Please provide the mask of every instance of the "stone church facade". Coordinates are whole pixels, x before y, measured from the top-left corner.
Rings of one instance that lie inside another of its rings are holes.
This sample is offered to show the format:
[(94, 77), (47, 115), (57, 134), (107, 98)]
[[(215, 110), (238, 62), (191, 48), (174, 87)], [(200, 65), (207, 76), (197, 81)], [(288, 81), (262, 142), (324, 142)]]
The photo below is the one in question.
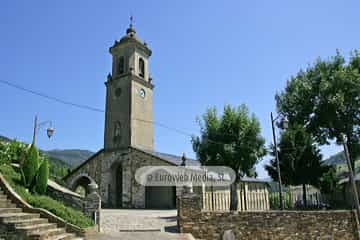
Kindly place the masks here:
[[(153, 115), (152, 102), (154, 85), (149, 73), (149, 59), (152, 52), (147, 45), (139, 39), (131, 23), (124, 36), (109, 49), (112, 59), (112, 73), (108, 75), (106, 83), (106, 107), (105, 116), (104, 147), (79, 166), (69, 173), (64, 179), (69, 188), (74, 190), (79, 186), (83, 186), (86, 190), (88, 183), (97, 182), (104, 207), (117, 208), (175, 208), (176, 195), (180, 192), (174, 187), (145, 187), (136, 182), (134, 176), (137, 169), (143, 166), (154, 166), (163, 165), (175, 166), (180, 165), (185, 160), (181, 157), (154, 151), (153, 136)], [(187, 159), (186, 165), (198, 165), (198, 161)]]

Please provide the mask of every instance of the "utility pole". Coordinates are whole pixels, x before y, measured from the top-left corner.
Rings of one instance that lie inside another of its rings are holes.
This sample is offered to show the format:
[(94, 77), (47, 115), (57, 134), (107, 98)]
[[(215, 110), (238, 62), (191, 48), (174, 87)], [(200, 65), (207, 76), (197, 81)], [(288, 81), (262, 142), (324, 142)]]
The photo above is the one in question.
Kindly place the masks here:
[(342, 143), (343, 141), (344, 152), (348, 168), (349, 174), (349, 179), (352, 186), (353, 194), (356, 210), (358, 217), (360, 217), (360, 209), (359, 198), (357, 189), (356, 184), (354, 178), (352, 166), (347, 145), (347, 140), (345, 136), (343, 136)]
[(34, 123), (33, 136), (32, 140), (32, 144), (35, 144), (36, 137), (37, 127), (38, 126), (37, 121), (37, 115), (35, 115)]
[(276, 119), (274, 120), (272, 112), (271, 113), (271, 119), (272, 127), (273, 139), (275, 151), (276, 163), (278, 178), (278, 185), (279, 193), (280, 209), (283, 210), (284, 208), (283, 198), (282, 193), (282, 183), (281, 179), (280, 166), (278, 153), (276, 137), (274, 123)]

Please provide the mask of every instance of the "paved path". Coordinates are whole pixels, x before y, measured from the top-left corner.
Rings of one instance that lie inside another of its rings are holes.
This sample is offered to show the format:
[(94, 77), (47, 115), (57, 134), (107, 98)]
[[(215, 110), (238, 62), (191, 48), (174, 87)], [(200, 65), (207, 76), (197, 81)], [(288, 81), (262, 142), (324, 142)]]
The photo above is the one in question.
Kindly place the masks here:
[(140, 239), (147, 240), (193, 240), (194, 238), (189, 234), (181, 234), (177, 233), (177, 210), (155, 210), (133, 209), (129, 210), (121, 209), (101, 209), (101, 225), (102, 233), (92, 233), (85, 238), (88, 240), (136, 240)]
[(129, 210), (123, 209), (102, 209), (101, 212), (101, 228), (104, 233), (125, 232), (151, 231), (156, 232), (177, 232), (177, 210), (156, 210), (134, 209)]
[(141, 232), (125, 233), (121, 232), (123, 233), (96, 233), (86, 236), (86, 240), (140, 240), (138, 239), (145, 240), (194, 240), (194, 238), (189, 234), (166, 233), (164, 232)]

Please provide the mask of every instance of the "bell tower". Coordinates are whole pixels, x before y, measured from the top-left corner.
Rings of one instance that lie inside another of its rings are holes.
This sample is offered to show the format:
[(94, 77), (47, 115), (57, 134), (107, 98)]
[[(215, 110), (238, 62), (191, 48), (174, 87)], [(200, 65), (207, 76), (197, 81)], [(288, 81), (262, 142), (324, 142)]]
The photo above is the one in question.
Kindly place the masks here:
[(105, 117), (104, 148), (106, 151), (133, 146), (149, 149), (153, 149), (153, 118), (152, 99), (154, 86), (151, 78), (149, 74), (149, 59), (152, 53), (148, 46), (138, 38), (132, 22), (132, 17), (131, 22), (129, 27), (126, 31), (126, 35), (118, 41), (108, 50), (112, 56), (112, 73), (108, 75), (106, 83), (106, 108)]

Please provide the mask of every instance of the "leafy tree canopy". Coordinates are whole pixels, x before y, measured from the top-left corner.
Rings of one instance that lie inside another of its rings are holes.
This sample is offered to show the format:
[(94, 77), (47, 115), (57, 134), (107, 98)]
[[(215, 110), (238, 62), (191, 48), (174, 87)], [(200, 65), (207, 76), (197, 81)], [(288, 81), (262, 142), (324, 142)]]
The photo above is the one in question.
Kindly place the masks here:
[(241, 177), (245, 175), (249, 176), (254, 175), (254, 166), (260, 158), (264, 156), (266, 152), (264, 145), (265, 141), (261, 134), (261, 130), (259, 122), (254, 114), (249, 115), (249, 111), (245, 104), (236, 108), (226, 105), (224, 108), (223, 115), (219, 116), (215, 108), (209, 108), (199, 121), (201, 136), (192, 138), (193, 148), (197, 155), (197, 157), (203, 165), (218, 165), (227, 166), (233, 169), (237, 173), (235, 182), (231, 186), (230, 190), (231, 194), (230, 207), (231, 210), (236, 210), (238, 205), (237, 192), (237, 184)]
[(250, 117), (248, 108), (244, 104), (236, 108), (226, 105), (222, 116), (219, 116), (215, 108), (209, 108), (202, 118), (198, 120), (201, 130), (201, 137), (193, 137), (193, 148), (196, 153), (198, 158), (203, 165), (224, 165), (230, 167), (241, 176), (247, 175), (250, 176), (254, 174), (253, 168), (257, 161), (263, 157), (266, 153), (264, 145), (265, 141), (261, 134), (261, 130), (259, 122), (253, 113)]
[[(303, 185), (303, 202), (306, 207), (306, 189), (305, 185), (319, 186), (321, 177), (327, 172), (329, 171), (330, 166), (324, 165), (322, 163), (322, 156), (318, 147), (315, 141), (311, 135), (307, 133), (305, 128), (297, 124), (282, 132), (280, 139), (278, 151), (282, 182), (286, 185)], [(272, 159), (269, 164), (264, 167), (273, 180), (278, 180), (278, 173), (276, 165), (276, 159)], [(275, 157), (275, 148), (271, 154)]]
[(334, 56), (328, 60), (318, 59), (314, 64), (309, 66), (305, 71), (301, 70), (296, 76), (291, 77), (287, 84), (286, 89), (276, 95), (277, 108), (279, 113), (288, 119), (290, 123), (304, 125), (320, 144), (328, 144), (330, 140), (335, 139), (339, 145), (342, 141), (343, 133), (347, 138), (351, 159), (354, 159), (360, 152), (360, 55), (358, 51), (354, 51), (351, 55), (349, 62), (347, 64), (344, 58), (339, 52)]
[[(327, 171), (329, 167), (321, 164), (322, 156), (318, 147), (311, 135), (307, 133), (303, 127), (297, 125), (286, 130), (281, 134), (278, 151), (282, 182), (286, 185), (297, 185), (308, 184), (318, 186), (320, 177)], [(265, 167), (272, 179), (277, 181), (278, 177), (276, 165), (276, 160), (272, 159), (269, 165), (265, 166)], [(275, 157), (275, 150), (273, 150), (271, 154)]]

